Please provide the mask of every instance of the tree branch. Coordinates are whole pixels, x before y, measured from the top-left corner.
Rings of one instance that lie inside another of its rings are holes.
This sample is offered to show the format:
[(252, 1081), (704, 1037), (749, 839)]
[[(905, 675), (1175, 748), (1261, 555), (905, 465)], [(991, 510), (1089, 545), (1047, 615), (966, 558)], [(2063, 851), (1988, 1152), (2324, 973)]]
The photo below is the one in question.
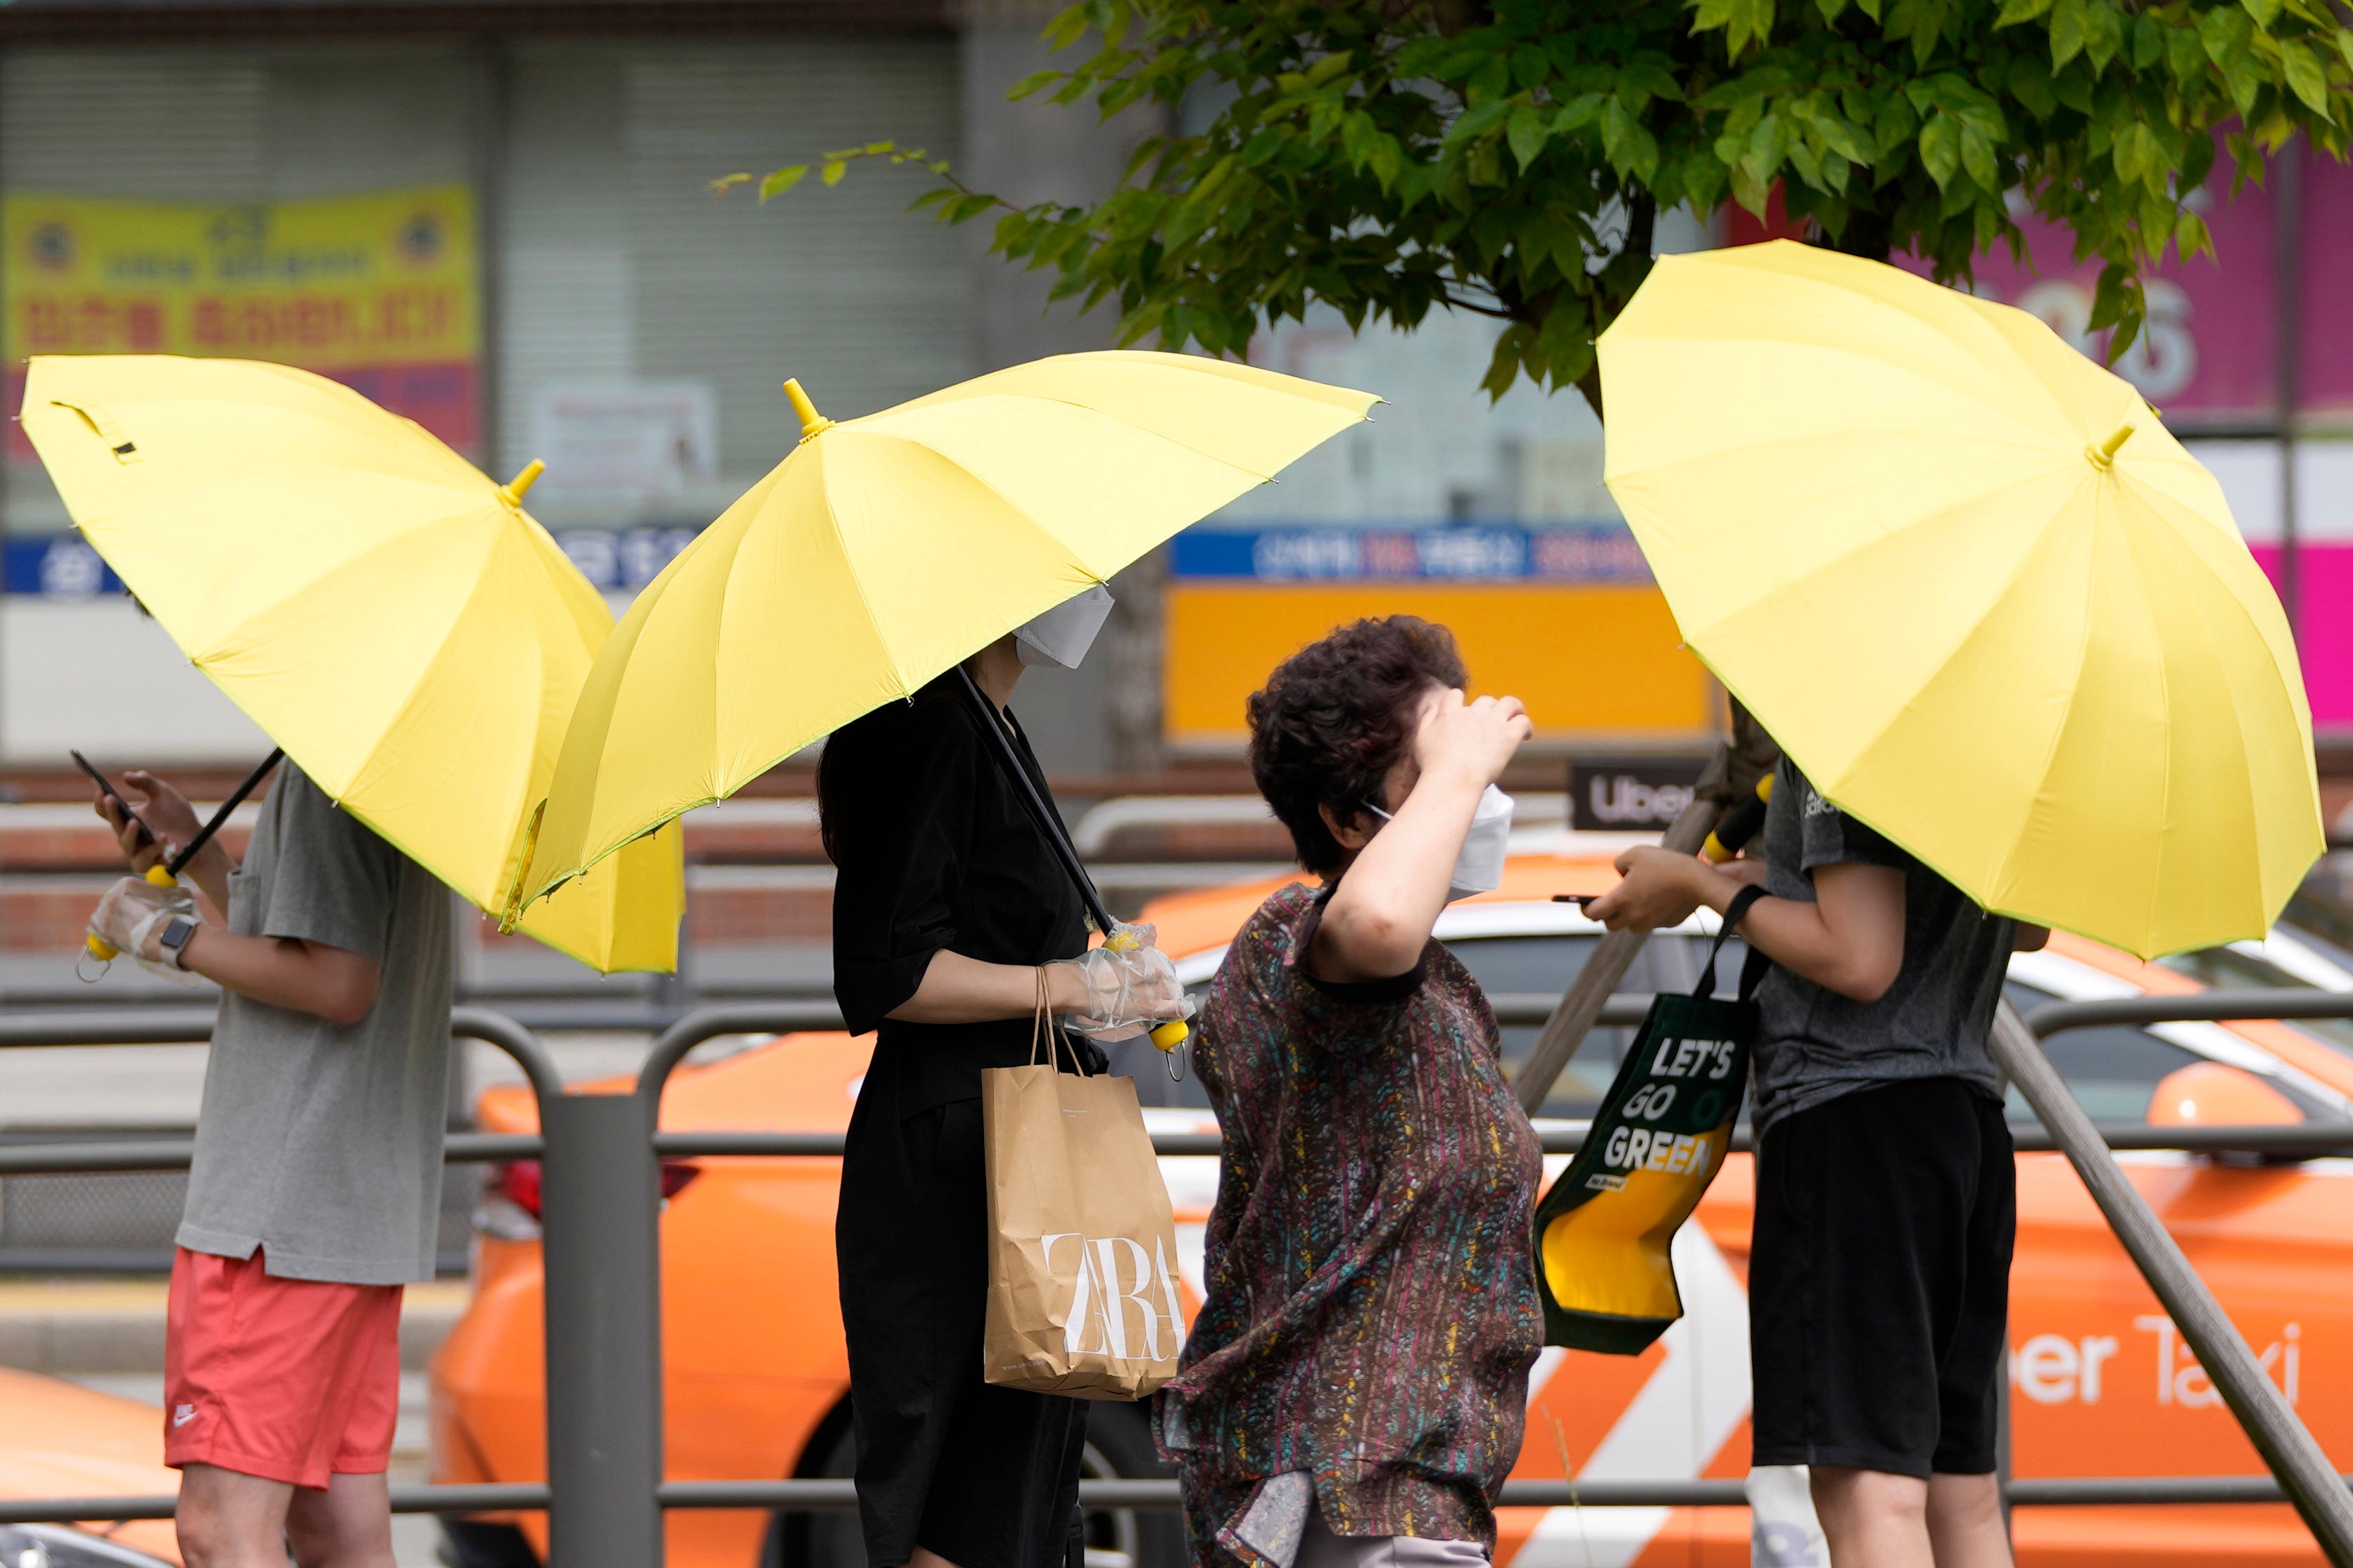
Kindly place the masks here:
[(1501, 306), (1487, 305), (1450, 293), (1441, 293), (1440, 300), (1451, 308), (1462, 310), (1494, 319), (1509, 321), (1521, 319), (1511, 310)]

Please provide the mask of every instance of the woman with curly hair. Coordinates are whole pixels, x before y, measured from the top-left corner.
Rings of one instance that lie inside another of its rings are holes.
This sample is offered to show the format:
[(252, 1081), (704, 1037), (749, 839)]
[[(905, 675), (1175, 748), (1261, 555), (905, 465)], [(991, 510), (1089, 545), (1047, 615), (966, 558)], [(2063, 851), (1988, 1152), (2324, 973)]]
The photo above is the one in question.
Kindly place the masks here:
[(1284, 662), (1248, 704), (1253, 777), (1321, 888), (1292, 884), (1271, 897), (1236, 936), (1203, 1009), (1196, 1061), (1224, 1134), (1219, 1195), (1208, 1226), (1206, 1301), (1157, 1412), (1160, 1444), (1180, 1470), (1198, 1561), (1275, 1568), (1481, 1568), (1495, 1541), (1492, 1500), (1521, 1447), (1528, 1372), (1543, 1338), (1532, 1260), (1532, 1211), (1542, 1166), (1537, 1143), (1502, 1073), (1496, 1019), (1472, 974), (1430, 935), (1449, 900), (1493, 880), (1509, 812), (1493, 784), (1531, 728), (1517, 699), (1464, 699), (1466, 675), (1449, 631), (1409, 616), (1345, 626)]

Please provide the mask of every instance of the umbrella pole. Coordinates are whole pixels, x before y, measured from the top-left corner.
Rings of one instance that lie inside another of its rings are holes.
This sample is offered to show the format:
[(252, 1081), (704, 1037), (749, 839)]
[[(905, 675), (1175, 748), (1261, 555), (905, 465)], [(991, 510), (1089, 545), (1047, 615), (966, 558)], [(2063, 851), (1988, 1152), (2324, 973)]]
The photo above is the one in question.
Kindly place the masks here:
[[(1560, 1075), (1599, 1018), (1602, 1009), (1648, 940), (1649, 931), (1624, 929), (1606, 935), (1551, 1013), (1514, 1081), (1515, 1091), (1526, 1115), (1536, 1115)], [(1719, 803), (1697, 794), (1662, 836), (1662, 847), (1680, 853), (1697, 855), (1724, 810)]]
[(222, 803), (195, 837), (168, 863), (166, 869), (174, 879), (227, 823), (236, 808), (246, 800), (284, 756), (283, 749), (274, 749)]
[[(1625, 931), (1606, 935), (1547, 1019), (1536, 1043), (1514, 1079), (1515, 1092), (1528, 1116), (1535, 1115), (1647, 940), (1647, 932)], [(1778, 748), (1742, 704), (1730, 700), (1730, 728), (1704, 773), (1692, 802), (1666, 830), (1662, 847), (1681, 853), (1698, 854), (1729, 803), (1748, 800), (1758, 778), (1771, 772), (1779, 759)]]
[(2353, 1495), (2142, 1194), (2126, 1178), (2092, 1121), (2048, 1058), (2034, 1033), (2006, 999), (1998, 1007), (1989, 1039), (1993, 1057), (2068, 1159), (2115, 1234), (2333, 1565), (2353, 1564)]
[(1118, 923), (1112, 918), (1071, 844), (1060, 818), (1020, 762), (1002, 718), (981, 691), (968, 671), (959, 664), (955, 672), (961, 689), (988, 737), (995, 758), (1079, 893), (1099, 931), (1108, 938)]

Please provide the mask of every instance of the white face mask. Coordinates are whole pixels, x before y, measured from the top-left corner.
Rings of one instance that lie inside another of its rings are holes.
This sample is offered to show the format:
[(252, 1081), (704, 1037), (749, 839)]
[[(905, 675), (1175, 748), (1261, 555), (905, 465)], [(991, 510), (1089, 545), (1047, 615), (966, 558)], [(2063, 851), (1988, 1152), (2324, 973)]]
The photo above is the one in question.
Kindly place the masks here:
[[(1449, 903), (1501, 887), (1514, 806), (1513, 798), (1491, 783), (1482, 794), (1450, 879)], [(1391, 814), (1367, 803), (1367, 808), (1386, 822), (1393, 819)]]
[(1111, 611), (1114, 600), (1103, 584), (1097, 584), (1039, 616), (1014, 631), (1020, 664), (1031, 668), (1050, 665), (1077, 669)]

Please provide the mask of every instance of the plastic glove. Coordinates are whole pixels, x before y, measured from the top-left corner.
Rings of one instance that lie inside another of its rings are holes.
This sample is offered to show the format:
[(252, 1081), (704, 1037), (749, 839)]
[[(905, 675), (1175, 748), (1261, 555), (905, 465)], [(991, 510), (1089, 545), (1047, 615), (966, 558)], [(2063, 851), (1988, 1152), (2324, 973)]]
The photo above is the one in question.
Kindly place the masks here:
[(203, 978), (176, 966), (163, 955), (159, 940), (164, 925), (175, 916), (197, 919), (194, 898), (185, 887), (161, 888), (138, 878), (119, 879), (103, 895), (89, 923), (90, 933), (136, 961), (142, 969), (185, 986), (200, 986)]
[(1064, 1016), (1065, 1026), (1099, 1041), (1119, 1041), (1141, 1036), (1166, 1018), (1189, 1018), (1194, 1009), (1168, 957), (1155, 945), (1156, 933), (1152, 926), (1122, 924), (1103, 944), (1075, 959), (1056, 962), (1079, 973), (1085, 1003)]

